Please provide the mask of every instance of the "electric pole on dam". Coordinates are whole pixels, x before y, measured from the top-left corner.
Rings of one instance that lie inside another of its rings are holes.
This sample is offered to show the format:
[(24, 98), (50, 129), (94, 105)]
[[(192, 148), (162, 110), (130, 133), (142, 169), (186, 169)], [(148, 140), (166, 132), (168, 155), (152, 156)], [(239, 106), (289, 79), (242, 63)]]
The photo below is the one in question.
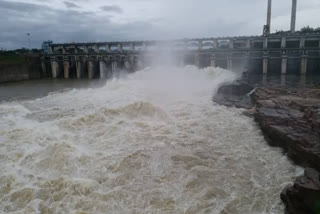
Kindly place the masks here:
[(296, 20), (296, 16), (297, 4), (297, 0), (292, 0), (292, 5), (291, 20), (291, 26), (290, 30), (292, 34), (293, 33), (295, 32)]
[(265, 26), (264, 24), (263, 34), (264, 36), (268, 36), (270, 34), (271, 24), (271, 12), (272, 4), (272, 0), (268, 0), (267, 15), (267, 22)]

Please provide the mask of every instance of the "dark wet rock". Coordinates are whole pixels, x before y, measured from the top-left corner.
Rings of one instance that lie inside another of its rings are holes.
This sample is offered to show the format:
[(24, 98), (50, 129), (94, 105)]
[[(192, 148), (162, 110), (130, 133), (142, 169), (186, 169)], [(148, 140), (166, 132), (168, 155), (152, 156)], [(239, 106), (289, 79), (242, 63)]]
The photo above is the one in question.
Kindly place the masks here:
[(282, 147), (289, 157), (296, 163), (306, 167), (311, 167), (315, 169), (306, 168), (304, 176), (299, 177), (295, 182), (294, 185), (286, 188), (281, 194), (281, 198), (286, 205), (287, 210), (287, 214), (320, 214), (320, 179), (319, 175), (320, 167), (320, 119), (319, 115), (320, 101), (320, 89), (314, 89), (278, 88), (265, 88), (258, 88), (252, 96), (252, 99), (256, 106), (255, 117), (261, 128), (267, 141), (273, 146), (277, 146)]
[(320, 214), (320, 176), (319, 172), (311, 168), (307, 168), (303, 176), (299, 177), (295, 182), (294, 186), (287, 187), (281, 194), (281, 198), (285, 204), (287, 208), (286, 213), (289, 214)]
[(238, 82), (233, 84), (221, 86), (218, 90), (217, 94), (213, 97), (213, 101), (219, 104), (224, 105), (230, 107), (234, 107), (250, 109), (253, 106), (251, 100), (249, 93), (253, 91), (254, 89), (253, 87), (246, 83), (242, 82)]
[(320, 90), (314, 89), (298, 89), (272, 88), (258, 88), (252, 96), (253, 101), (256, 105), (255, 118), (259, 124), (266, 138), (271, 145), (283, 147), (289, 157), (299, 164), (312, 167), (320, 171), (320, 121), (318, 117), (318, 110), (320, 106)]
[[(319, 179), (320, 165), (320, 89), (291, 88), (277, 87), (259, 87), (251, 94), (252, 106), (251, 111), (254, 111), (254, 117), (260, 126), (263, 133), (266, 139), (270, 145), (283, 148), (288, 157), (296, 163), (305, 167), (310, 167), (305, 170), (305, 174), (297, 179), (293, 186), (288, 187), (282, 192), (281, 197), (286, 206), (286, 214), (320, 214), (320, 183)], [(249, 87), (232, 85), (228, 86), (224, 86), (218, 91), (218, 95), (212, 99), (216, 102), (224, 105), (244, 108), (244, 106), (240, 104), (244, 94), (250, 89)]]

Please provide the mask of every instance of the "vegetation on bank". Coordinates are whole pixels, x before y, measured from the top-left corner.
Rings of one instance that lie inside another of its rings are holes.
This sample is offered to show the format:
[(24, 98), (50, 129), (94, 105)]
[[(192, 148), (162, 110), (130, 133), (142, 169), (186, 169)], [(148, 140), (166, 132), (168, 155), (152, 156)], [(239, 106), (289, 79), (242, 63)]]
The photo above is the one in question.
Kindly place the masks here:
[[(313, 28), (309, 26), (306, 26), (304, 27), (294, 33), (297, 34), (305, 34), (316, 33), (320, 33), (320, 27), (314, 28)], [(292, 32), (289, 31), (277, 30), (275, 34), (274, 32), (275, 35), (282, 34), (287, 34)]]
[(0, 64), (21, 64), (25, 63), (29, 61), (30, 57), (35, 55), (40, 54), (40, 50), (36, 49), (32, 49), (30, 52), (28, 49), (23, 48), (21, 49), (11, 50), (7, 51), (3, 50), (0, 50)]

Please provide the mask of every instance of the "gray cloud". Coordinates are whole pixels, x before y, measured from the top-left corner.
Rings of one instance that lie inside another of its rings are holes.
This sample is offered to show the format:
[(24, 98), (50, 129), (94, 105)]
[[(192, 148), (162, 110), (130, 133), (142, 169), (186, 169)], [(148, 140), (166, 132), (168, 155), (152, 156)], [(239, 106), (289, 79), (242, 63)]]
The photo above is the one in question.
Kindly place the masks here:
[(123, 11), (121, 7), (114, 5), (104, 5), (106, 6), (102, 6), (101, 9), (102, 10), (108, 12), (122, 13)]
[(64, 5), (65, 4), (67, 8), (81, 8), (81, 7), (74, 3), (68, 1), (64, 1)]
[[(266, 20), (266, 0), (202, 0), (200, 4), (198, 0), (108, 0), (111, 5), (105, 5), (106, 0), (52, 0), (48, 1), (38, 0), (0, 0), (0, 48), (14, 49), (12, 48), (28, 47), (27, 33), (31, 33), (31, 47), (39, 48), (43, 40), (52, 40), (56, 43), (70, 42), (109, 41), (115, 40), (119, 41), (128, 40), (188, 38), (224, 36), (261, 35), (262, 27)], [(297, 28), (309, 25), (313, 27), (318, 27), (320, 17), (319, 13), (320, 5), (319, 0), (310, 0), (306, 1), (298, 0)], [(289, 1), (274, 1), (272, 15), (272, 30), (289, 29), (291, 5)], [(67, 6), (66, 1), (81, 8), (76, 10), (72, 5)], [(117, 1), (117, 5), (112, 4)]]

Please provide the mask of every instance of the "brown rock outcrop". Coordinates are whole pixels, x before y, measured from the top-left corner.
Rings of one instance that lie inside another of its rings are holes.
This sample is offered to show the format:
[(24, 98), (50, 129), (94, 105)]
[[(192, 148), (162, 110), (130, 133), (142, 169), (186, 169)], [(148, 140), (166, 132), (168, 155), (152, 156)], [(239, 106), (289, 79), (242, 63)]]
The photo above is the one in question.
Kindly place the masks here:
[[(254, 111), (254, 117), (260, 126), (265, 137), (270, 145), (275, 146), (282, 147), (287, 154), (294, 162), (307, 168), (304, 175), (298, 178), (293, 185), (283, 190), (281, 197), (286, 206), (286, 214), (320, 214), (320, 120), (320, 89), (291, 88), (275, 87), (259, 87), (251, 94), (252, 104), (255, 106)], [(218, 95), (213, 100), (223, 105), (228, 104), (227, 106), (245, 107), (236, 103), (244, 98), (238, 93), (239, 89), (233, 90), (235, 87), (231, 84), (228, 91), (226, 85), (218, 91)]]

